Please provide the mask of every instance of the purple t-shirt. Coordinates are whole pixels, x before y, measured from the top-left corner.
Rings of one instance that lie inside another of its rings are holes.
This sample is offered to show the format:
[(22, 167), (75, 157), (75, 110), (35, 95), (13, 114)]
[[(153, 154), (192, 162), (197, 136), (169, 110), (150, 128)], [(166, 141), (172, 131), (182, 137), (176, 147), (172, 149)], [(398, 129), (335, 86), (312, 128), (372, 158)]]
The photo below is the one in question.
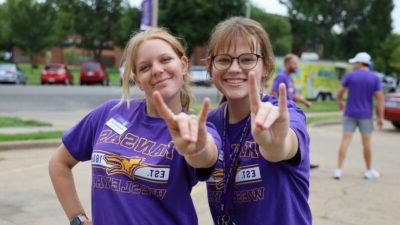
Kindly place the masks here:
[[(198, 181), (207, 179), (215, 168), (203, 169), (195, 169), (188, 165), (183, 157), (176, 151), (164, 120), (160, 118), (149, 117), (146, 113), (146, 104), (144, 100), (131, 100), (129, 110), (126, 104), (114, 108), (119, 100), (111, 100), (91, 112), (75, 126), (63, 134), (62, 141), (70, 153), (76, 160), (83, 161), (91, 160), (92, 168), (92, 211), (93, 225), (129, 225), (166, 224), (175, 225), (198, 224), (197, 218), (190, 194), (192, 188)], [(219, 136), (212, 124), (208, 123), (206, 128), (212, 134), (219, 150), (221, 145)]]
[(382, 90), (381, 83), (379, 77), (372, 72), (366, 70), (358, 69), (349, 73), (343, 78), (342, 85), (343, 87), (348, 88), (348, 95), (344, 115), (348, 117), (359, 119), (368, 119), (372, 118), (373, 105), (373, 97), (375, 92)]
[(293, 100), (291, 99), (294, 97), (292, 97), (295, 92), (295, 89), (294, 82), (291, 76), (287, 74), (283, 69), (276, 77), (273, 82), (272, 91), (273, 92), (275, 92), (279, 94), (279, 85), (280, 83), (284, 83), (286, 87), (287, 99)]
[[(299, 150), (295, 157), (288, 161), (276, 162), (269, 162), (262, 157), (259, 151), (259, 147), (256, 143), (250, 132), (240, 153), (240, 164), (236, 174), (233, 201), (232, 216), (237, 225), (251, 224), (254, 225), (308, 225), (312, 224), (311, 212), (308, 204), (309, 188), (309, 137), (306, 126), (306, 118), (304, 113), (300, 109), (296, 107), (294, 101), (289, 101), (290, 126), (296, 134), (299, 142)], [(224, 174), (223, 163), (223, 158), (221, 153), (218, 162), (213, 174), (207, 181), (208, 199), (211, 212), (215, 224), (220, 213), (220, 203), (224, 185), (223, 178)], [(239, 145), (239, 140), (246, 122), (247, 118), (235, 124), (229, 124), (227, 135), (227, 142), (232, 147), (229, 149), (224, 149), (224, 154), (231, 154)], [(221, 138), (223, 138), (223, 130), (224, 112), (225, 104), (223, 104), (216, 109), (210, 112), (208, 120), (216, 126)], [(268, 101), (275, 105), (278, 103), (276, 98), (271, 96), (265, 96), (263, 99), (264, 103)]]

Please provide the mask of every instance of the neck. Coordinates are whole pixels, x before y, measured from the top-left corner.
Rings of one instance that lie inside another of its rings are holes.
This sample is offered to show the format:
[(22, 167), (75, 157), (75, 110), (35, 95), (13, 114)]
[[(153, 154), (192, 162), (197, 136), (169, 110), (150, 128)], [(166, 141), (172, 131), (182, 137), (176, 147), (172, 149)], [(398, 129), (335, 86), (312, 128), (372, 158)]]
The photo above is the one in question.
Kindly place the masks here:
[(246, 99), (236, 100), (228, 100), (229, 121), (229, 123), (236, 123), (240, 121), (250, 114), (250, 103), (248, 97), (244, 98)]
[[(165, 103), (171, 111), (175, 114), (177, 114), (181, 112), (182, 110), (180, 99), (178, 99), (167, 101), (165, 98), (164, 101)], [(155, 106), (154, 105), (153, 101), (148, 98), (146, 98), (146, 112), (148, 116), (153, 117), (160, 117), (160, 115)]]

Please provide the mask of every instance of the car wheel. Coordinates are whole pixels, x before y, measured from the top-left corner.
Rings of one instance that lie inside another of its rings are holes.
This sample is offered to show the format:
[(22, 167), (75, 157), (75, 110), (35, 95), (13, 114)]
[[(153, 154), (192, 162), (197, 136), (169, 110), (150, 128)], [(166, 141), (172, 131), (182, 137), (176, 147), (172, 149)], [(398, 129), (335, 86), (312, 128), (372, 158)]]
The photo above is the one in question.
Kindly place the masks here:
[(397, 129), (400, 130), (400, 121), (392, 121), (392, 125)]

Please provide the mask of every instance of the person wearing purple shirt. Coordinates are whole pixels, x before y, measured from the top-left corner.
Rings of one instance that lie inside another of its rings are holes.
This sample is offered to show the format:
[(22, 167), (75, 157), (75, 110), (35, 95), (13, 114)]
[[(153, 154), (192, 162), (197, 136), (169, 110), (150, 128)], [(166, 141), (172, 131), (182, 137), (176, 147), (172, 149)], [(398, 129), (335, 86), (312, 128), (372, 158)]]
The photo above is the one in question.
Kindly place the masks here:
[(207, 60), (208, 70), (214, 84), (224, 96), (221, 105), (209, 113), (208, 120), (216, 126), (222, 140), (222, 149), (215, 169), (211, 177), (207, 181), (208, 200), (212, 216), (215, 224), (258, 225), (275, 225), (279, 224), (292, 225), (308, 225), (312, 224), (311, 210), (308, 204), (309, 188), (309, 137), (306, 126), (306, 117), (302, 110), (297, 107), (295, 103), (286, 97), (287, 92), (284, 84), (279, 84), (279, 98), (264, 95), (262, 89), (274, 66), (272, 49), (267, 33), (258, 22), (247, 18), (233, 17), (217, 24), (211, 36), (208, 48), (208, 56)]
[[(364, 158), (367, 170), (364, 173), (364, 178), (369, 179), (374, 179), (379, 177), (379, 174), (372, 166), (371, 134), (374, 128), (373, 125), (373, 97), (376, 97), (377, 127), (381, 130), (383, 123), (383, 93), (379, 77), (369, 70), (369, 66), (371, 63), (371, 59), (370, 55), (364, 52), (360, 52), (353, 58), (348, 61), (354, 65), (354, 69), (351, 73), (346, 74), (342, 81), (342, 85), (338, 91), (337, 96), (337, 100), (339, 108), (342, 112), (344, 109), (343, 122), (343, 133), (341, 142), (338, 153), (338, 167), (334, 170), (333, 177), (336, 179), (340, 179), (342, 175), (342, 169), (347, 150), (352, 138), (354, 132), (357, 127), (359, 128), (362, 138)], [(346, 105), (344, 105), (343, 96), (346, 91), (348, 91)]]
[(294, 54), (289, 53), (291, 54), (287, 54), (284, 58), (284, 69), (279, 72), (275, 79), (274, 79), (272, 88), (271, 95), (276, 96), (278, 96), (279, 91), (279, 85), (280, 83), (284, 83), (286, 87), (287, 97), (288, 99), (293, 100), (302, 104), (308, 108), (312, 106), (312, 102), (311, 102), (307, 100), (302, 97), (296, 92), (294, 82), (292, 76), (298, 69), (299, 64), (299, 60), (297, 56)]
[[(188, 85), (188, 59), (180, 42), (163, 28), (153, 28), (136, 34), (130, 39), (124, 53), (123, 96), (121, 100), (111, 100), (92, 111), (75, 126), (62, 135), (62, 144), (49, 160), (49, 172), (55, 191), (71, 225), (153, 225), (157, 224), (176, 225), (197, 224), (198, 220), (190, 194), (193, 186), (200, 180), (206, 180), (211, 174), (216, 164), (221, 143), (220, 138), (214, 126), (206, 121), (210, 102), (208, 98), (203, 101), (203, 106), (198, 116), (186, 114), (191, 100)], [(71, 170), (79, 161), (90, 161), (92, 166), (92, 204), (91, 216), (86, 214), (77, 195)], [(130, 99), (129, 86), (130, 78), (145, 94), (145, 99)]]

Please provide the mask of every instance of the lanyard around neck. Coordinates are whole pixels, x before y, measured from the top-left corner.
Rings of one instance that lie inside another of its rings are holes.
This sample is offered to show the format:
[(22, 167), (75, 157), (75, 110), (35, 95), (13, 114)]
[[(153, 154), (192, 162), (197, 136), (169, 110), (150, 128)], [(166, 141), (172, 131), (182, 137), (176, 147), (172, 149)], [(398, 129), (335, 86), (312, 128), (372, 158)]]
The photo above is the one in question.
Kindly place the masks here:
[(222, 143), (222, 151), (224, 155), (224, 187), (223, 192), (221, 196), (221, 214), (218, 219), (219, 224), (229, 224), (230, 220), (230, 212), (232, 208), (233, 204), (233, 195), (235, 183), (236, 171), (239, 165), (239, 159), (240, 153), (245, 142), (249, 131), (250, 125), (250, 115), (247, 116), (246, 122), (241, 135), (239, 142), (240, 143), (238, 147), (234, 149), (233, 153), (229, 154), (228, 150), (230, 149), (230, 143), (227, 136), (229, 121), (228, 104), (225, 104), (224, 117)]

